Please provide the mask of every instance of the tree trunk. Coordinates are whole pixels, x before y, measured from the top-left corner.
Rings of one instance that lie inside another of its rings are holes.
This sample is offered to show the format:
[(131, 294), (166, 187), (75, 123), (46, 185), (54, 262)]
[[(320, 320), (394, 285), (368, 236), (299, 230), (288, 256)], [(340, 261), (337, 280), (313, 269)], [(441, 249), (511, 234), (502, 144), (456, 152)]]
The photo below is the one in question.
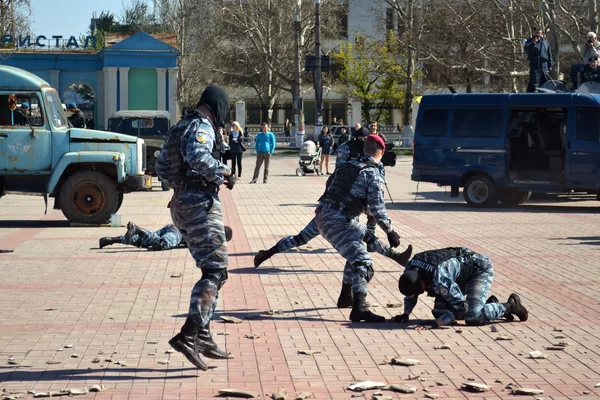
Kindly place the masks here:
[(405, 126), (410, 125), (412, 118), (413, 85), (414, 66), (415, 64), (413, 51), (414, 25), (414, 0), (408, 0), (408, 24), (406, 32), (408, 33), (409, 37), (407, 53), (407, 72), (403, 116), (403, 125)]
[(598, 1), (596, 0), (587, 0), (588, 4), (588, 17), (590, 30), (596, 33), (598, 33), (599, 26), (598, 25)]
[(548, 0), (547, 3), (549, 8), (548, 12), (550, 17), (549, 25), (550, 31), (550, 40), (549, 40), (552, 53), (552, 57), (554, 62), (551, 74), (552, 78), (557, 79), (560, 71), (560, 44), (561, 36), (558, 28), (556, 25), (556, 7), (555, 0)]

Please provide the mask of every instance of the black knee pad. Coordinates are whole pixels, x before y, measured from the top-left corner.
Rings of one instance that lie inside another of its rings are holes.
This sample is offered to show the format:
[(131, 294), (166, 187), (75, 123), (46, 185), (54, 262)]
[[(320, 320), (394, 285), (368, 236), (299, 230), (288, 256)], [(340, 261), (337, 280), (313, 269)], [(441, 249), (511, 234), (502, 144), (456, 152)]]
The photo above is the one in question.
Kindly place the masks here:
[(224, 270), (212, 271), (205, 271), (203, 270), (202, 278), (200, 279), (205, 279), (209, 280), (215, 284), (218, 290), (220, 290), (227, 280), (228, 278), (228, 272), (225, 268)]
[(366, 270), (366, 273), (365, 278), (368, 284), (371, 281), (374, 275), (374, 270), (372, 266), (372, 265), (364, 263), (360, 263), (352, 265), (352, 269), (356, 268), (360, 266), (364, 266)]

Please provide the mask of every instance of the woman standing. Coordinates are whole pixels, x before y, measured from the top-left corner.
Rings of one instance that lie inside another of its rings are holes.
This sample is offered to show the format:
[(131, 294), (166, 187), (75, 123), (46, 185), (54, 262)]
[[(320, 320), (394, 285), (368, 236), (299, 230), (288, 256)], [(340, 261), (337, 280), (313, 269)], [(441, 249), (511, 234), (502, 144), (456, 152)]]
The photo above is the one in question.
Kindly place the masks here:
[(329, 176), (331, 174), (329, 171), (329, 165), (330, 155), (331, 149), (334, 143), (334, 139), (332, 134), (328, 127), (324, 126), (318, 140), (319, 144), (321, 148), (321, 158), (320, 167), (321, 175), (323, 175), (323, 164), (325, 163), (326, 172)]
[(235, 175), (236, 173), (236, 165), (237, 167), (237, 176), (241, 178), (242, 172), (242, 156), (245, 149), (243, 142), (244, 136), (240, 125), (237, 121), (233, 121), (231, 125), (232, 130), (229, 136), (229, 140), (230, 152), (232, 163), (232, 174)]
[(228, 138), (225, 129), (226, 128), (220, 127), (218, 129), (218, 134), (220, 134), (222, 139), (221, 144), (220, 154), (221, 156), (221, 160), (223, 164), (227, 165), (227, 160), (229, 157), (229, 151), (230, 149), (228, 143)]

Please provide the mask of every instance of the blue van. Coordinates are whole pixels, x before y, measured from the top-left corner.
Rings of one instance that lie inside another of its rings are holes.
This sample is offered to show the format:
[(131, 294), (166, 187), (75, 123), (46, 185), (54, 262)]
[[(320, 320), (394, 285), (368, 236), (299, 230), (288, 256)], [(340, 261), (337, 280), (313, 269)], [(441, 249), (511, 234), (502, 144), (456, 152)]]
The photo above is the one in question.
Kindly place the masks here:
[(420, 102), (415, 131), (412, 180), (435, 183), (441, 186), (450, 186), (452, 196), (457, 197), (460, 186), (467, 204), (476, 207), (489, 207), (501, 202), (507, 205), (516, 205), (527, 201), (532, 192), (550, 193), (575, 191), (599, 194), (600, 187), (600, 95), (575, 93), (559, 94), (525, 93), (521, 94), (449, 94), (424, 96)]

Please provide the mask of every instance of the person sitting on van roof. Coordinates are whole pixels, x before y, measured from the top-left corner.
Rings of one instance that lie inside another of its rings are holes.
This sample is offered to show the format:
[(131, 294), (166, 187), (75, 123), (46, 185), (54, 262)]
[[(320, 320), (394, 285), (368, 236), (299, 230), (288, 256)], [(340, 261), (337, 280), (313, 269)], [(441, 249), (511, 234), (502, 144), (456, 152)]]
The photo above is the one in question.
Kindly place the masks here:
[(588, 64), (586, 65), (581, 73), (581, 83), (590, 82), (595, 82), (600, 83), (600, 71), (598, 59), (598, 55), (594, 55), (589, 58)]
[(68, 117), (73, 127), (78, 128), (86, 128), (85, 119), (83, 112), (77, 108), (77, 106), (73, 103), (71, 103), (67, 105), (67, 110), (73, 113), (72, 114), (72, 115)]

